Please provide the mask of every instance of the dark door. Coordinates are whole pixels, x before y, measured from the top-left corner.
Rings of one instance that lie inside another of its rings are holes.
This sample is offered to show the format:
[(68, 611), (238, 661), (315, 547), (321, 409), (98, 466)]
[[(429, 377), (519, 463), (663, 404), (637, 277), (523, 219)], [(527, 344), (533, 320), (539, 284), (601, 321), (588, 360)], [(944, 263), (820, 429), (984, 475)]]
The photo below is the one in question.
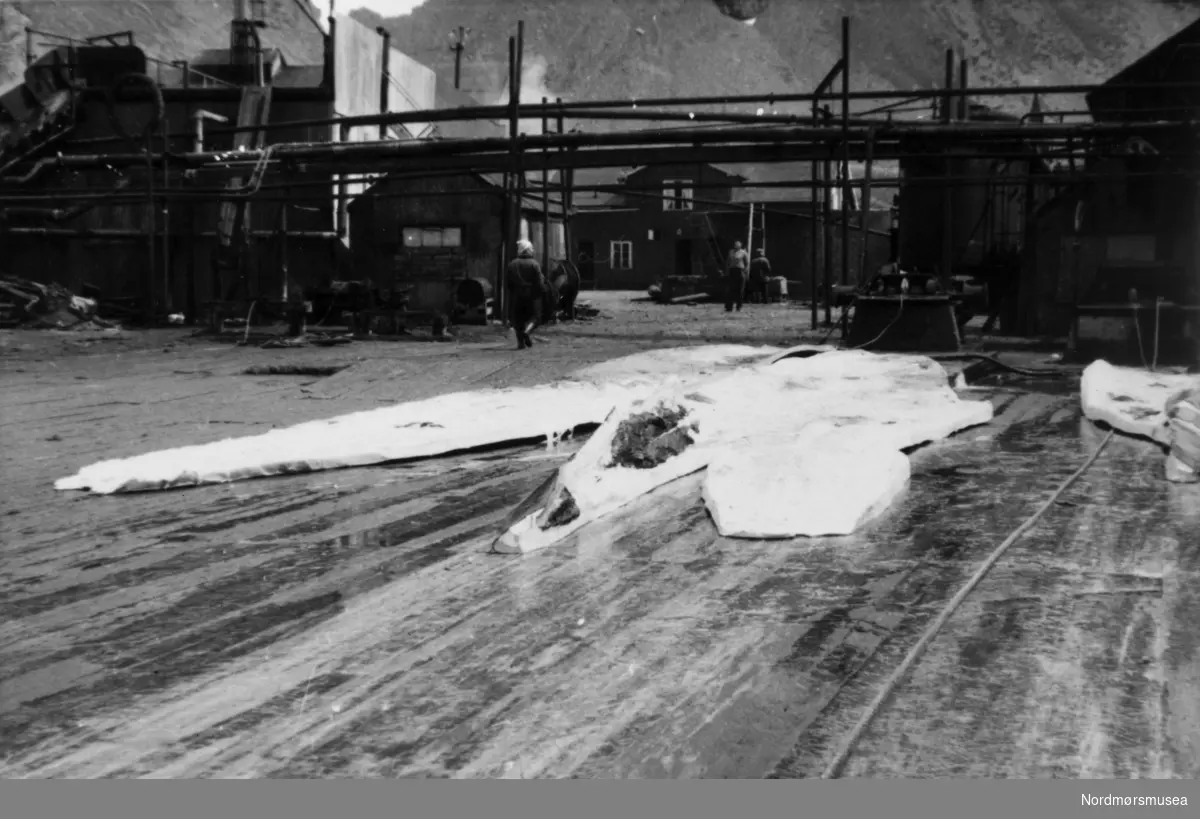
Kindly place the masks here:
[(692, 241), (689, 239), (681, 239), (676, 241), (675, 254), (675, 263), (674, 268), (676, 276), (688, 276), (692, 275)]
[(595, 245), (593, 241), (580, 240), (578, 244), (578, 266), (581, 283), (581, 288), (594, 287), (595, 281)]

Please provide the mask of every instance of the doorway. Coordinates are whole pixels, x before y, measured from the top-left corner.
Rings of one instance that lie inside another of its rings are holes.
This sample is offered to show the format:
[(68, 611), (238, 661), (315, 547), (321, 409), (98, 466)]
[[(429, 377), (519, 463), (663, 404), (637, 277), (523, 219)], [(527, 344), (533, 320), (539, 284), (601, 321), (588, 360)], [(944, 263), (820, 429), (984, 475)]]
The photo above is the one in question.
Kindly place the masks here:
[(581, 289), (595, 289), (595, 242), (588, 240), (581, 240), (578, 244), (578, 266)]
[(693, 268), (693, 251), (692, 240), (688, 239), (680, 239), (676, 241), (675, 254), (674, 275), (679, 276), (691, 276)]

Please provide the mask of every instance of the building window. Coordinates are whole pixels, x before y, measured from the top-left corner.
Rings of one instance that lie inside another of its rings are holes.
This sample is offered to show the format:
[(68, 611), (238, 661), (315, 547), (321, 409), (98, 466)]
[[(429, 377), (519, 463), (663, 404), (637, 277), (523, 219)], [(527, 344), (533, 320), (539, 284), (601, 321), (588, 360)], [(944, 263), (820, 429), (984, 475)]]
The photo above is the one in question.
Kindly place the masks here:
[(457, 227), (423, 227), (403, 227), (403, 243), (406, 248), (458, 248), (462, 246), (462, 229)]
[(667, 178), (663, 183), (663, 204), (664, 210), (693, 210), (693, 192), (691, 180), (685, 179), (672, 180)]
[(610, 244), (610, 251), (611, 265), (612, 269), (625, 270), (632, 270), (632, 241), (612, 241)]

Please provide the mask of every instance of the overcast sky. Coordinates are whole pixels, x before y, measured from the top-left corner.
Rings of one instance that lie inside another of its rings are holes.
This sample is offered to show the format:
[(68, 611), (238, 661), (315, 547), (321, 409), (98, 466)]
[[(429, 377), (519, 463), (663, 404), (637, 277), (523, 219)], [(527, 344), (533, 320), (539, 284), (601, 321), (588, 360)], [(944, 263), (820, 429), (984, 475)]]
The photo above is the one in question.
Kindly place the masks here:
[[(409, 13), (414, 8), (422, 4), (425, 0), (337, 0), (336, 7), (340, 13), (347, 13), (358, 8), (367, 8), (378, 13), (384, 17), (393, 17)], [(319, 6), (321, 0), (317, 0)]]

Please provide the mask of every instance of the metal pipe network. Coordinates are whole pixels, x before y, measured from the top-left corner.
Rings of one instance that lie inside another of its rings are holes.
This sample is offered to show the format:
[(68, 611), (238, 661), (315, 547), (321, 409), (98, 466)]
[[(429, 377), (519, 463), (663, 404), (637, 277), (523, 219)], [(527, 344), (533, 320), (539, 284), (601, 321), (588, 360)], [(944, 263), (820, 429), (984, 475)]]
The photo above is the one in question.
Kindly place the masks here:
[[(1007, 174), (984, 177), (956, 177), (948, 182), (944, 176), (934, 175), (872, 182), (872, 188), (894, 190), (902, 186), (969, 188), (979, 186), (1015, 186), (1030, 181), (1036, 184), (1064, 186), (1081, 182), (1126, 180), (1132, 178), (1200, 179), (1200, 171), (1171, 170), (1121, 173), (1084, 171), (1073, 174)], [(0, 212), (39, 203), (96, 202), (101, 206), (145, 203), (145, 195), (75, 190), (0, 198)], [(300, 192), (283, 195), (290, 186), (286, 184), (263, 186), (262, 190), (280, 195), (255, 194), (252, 199), (253, 203), (298, 202), (328, 203), (354, 200), (365, 193), (329, 193), (330, 182), (313, 186), (311, 195)], [(480, 187), (441, 191), (381, 191), (368, 195), (378, 199), (437, 198), (484, 195), (503, 197), (505, 192), (499, 187)], [(176, 187), (168, 193), (158, 193), (156, 197), (172, 202), (196, 203), (247, 198), (215, 192), (198, 192)], [(747, 183), (738, 188), (790, 188), (807, 191), (814, 183), (809, 178), (783, 182)], [(623, 192), (636, 196), (659, 196), (651, 191), (632, 191), (606, 186), (577, 185), (574, 191)], [(842, 188), (842, 180), (826, 179), (817, 182), (819, 189)], [(527, 186), (519, 189), (523, 196), (540, 195), (541, 187)], [(862, 188), (862, 180), (855, 180), (853, 188)], [(576, 208), (574, 212), (588, 212), (588, 208)], [(736, 207), (738, 203), (723, 203)]]
[[(811, 93), (732, 95), (581, 101), (572, 102), (522, 103), (521, 108), (524, 118), (557, 117), (575, 119), (622, 118), (622, 112), (636, 118), (647, 109), (730, 105), (812, 103), (830, 96)], [(1115, 92), (1162, 91), (1199, 91), (1200, 82), (1177, 83), (1136, 83), (1116, 85), (1092, 84), (1016, 86), (915, 90), (871, 90), (838, 94), (845, 102), (892, 100), (923, 101), (942, 98), (1031, 96), (1035, 95), (1084, 94), (1100, 90)], [(299, 120), (215, 129), (209, 133), (218, 134), (333, 126), (353, 127), (482, 120), (508, 120), (510, 105), (489, 105)]]
[[(719, 129), (655, 132), (640, 131), (597, 134), (570, 133), (523, 136), (516, 139), (492, 138), (428, 142), (280, 143), (261, 150), (170, 154), (157, 153), (61, 155), (49, 162), (59, 168), (120, 167), (166, 162), (197, 168), (209, 165), (258, 163), (268, 158), (284, 163), (335, 162), (445, 158), (467, 158), (479, 163), (481, 169), (504, 171), (511, 165), (514, 146), (523, 154), (531, 154), (522, 160), (528, 170), (567, 167), (587, 167), (586, 148), (672, 148), (683, 153), (703, 147), (781, 149), (846, 142), (862, 155), (868, 138), (873, 138), (874, 158), (883, 162), (899, 151), (899, 141), (915, 137), (953, 141), (958, 149), (993, 140), (1032, 143), (1043, 140), (1066, 138), (1081, 139), (1171, 131), (1194, 133), (1198, 120), (1170, 122), (1057, 124), (951, 123), (935, 126), (883, 123), (865, 127), (767, 127), (735, 133)], [(721, 162), (781, 161), (766, 154), (739, 160), (715, 159)], [(653, 162), (615, 162), (590, 164), (594, 167), (619, 167), (630, 164), (657, 164)], [(694, 156), (680, 161), (698, 161)]]

